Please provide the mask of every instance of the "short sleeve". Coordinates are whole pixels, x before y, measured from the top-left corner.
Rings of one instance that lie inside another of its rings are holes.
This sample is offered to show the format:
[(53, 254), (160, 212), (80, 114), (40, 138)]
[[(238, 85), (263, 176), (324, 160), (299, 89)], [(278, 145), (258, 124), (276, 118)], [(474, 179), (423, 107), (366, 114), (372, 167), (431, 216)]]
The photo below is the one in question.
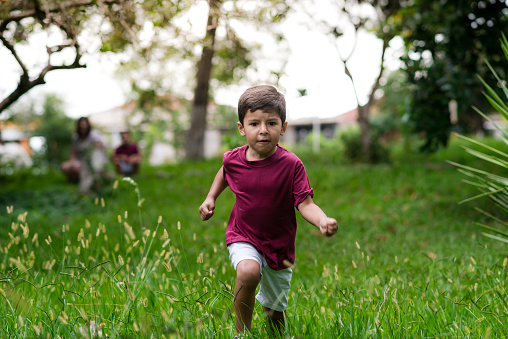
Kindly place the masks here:
[(314, 196), (314, 192), (310, 185), (306, 171), (302, 162), (298, 160), (295, 166), (295, 169), (293, 185), (293, 190), (294, 206), (298, 209), (298, 205), (304, 201), (309, 195), (312, 197)]

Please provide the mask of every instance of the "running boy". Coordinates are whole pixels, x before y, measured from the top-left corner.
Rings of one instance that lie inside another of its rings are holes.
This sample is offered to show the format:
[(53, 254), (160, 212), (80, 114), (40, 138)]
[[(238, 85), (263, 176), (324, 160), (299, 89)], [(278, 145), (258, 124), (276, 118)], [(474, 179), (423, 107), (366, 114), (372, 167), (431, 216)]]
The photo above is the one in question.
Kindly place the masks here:
[[(199, 210), (202, 219), (207, 220), (213, 216), (216, 199), (228, 185), (236, 197), (236, 202), (232, 210), (226, 231), (226, 241), (232, 263), (236, 271), (235, 298), (235, 316), (237, 331), (242, 332), (246, 329), (250, 331), (255, 302), (255, 298), (263, 305), (272, 331), (277, 331), (281, 334), (284, 327), (284, 312), (287, 306), (288, 296), (292, 274), (290, 266), (294, 264), (295, 256), (295, 239), (297, 226), (296, 221), (295, 206), (307, 221), (320, 229), (321, 233), (327, 236), (335, 235), (338, 227), (336, 220), (328, 217), (312, 200), (313, 191), (309, 183), (305, 169), (299, 158), (278, 145), (279, 139), (286, 131), (286, 103), (283, 95), (271, 86), (261, 85), (247, 89), (239, 100), (237, 125), (240, 135), (246, 137), (247, 145), (230, 150), (224, 154), (222, 166), (215, 177), (208, 194)], [(254, 294), (259, 283), (260, 289), (257, 295)]]

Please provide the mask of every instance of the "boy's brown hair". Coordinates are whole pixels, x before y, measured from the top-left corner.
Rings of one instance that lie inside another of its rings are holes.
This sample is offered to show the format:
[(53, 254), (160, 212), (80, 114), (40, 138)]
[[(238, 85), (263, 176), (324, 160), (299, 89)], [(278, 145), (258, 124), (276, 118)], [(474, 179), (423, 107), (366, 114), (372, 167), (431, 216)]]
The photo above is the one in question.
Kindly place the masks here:
[(267, 85), (259, 85), (250, 88), (245, 91), (240, 98), (238, 104), (238, 117), (241, 124), (243, 125), (244, 118), (249, 109), (252, 113), (257, 110), (262, 110), (265, 112), (274, 112), (278, 114), (284, 124), (286, 117), (286, 102), (283, 94), (277, 91), (275, 87)]

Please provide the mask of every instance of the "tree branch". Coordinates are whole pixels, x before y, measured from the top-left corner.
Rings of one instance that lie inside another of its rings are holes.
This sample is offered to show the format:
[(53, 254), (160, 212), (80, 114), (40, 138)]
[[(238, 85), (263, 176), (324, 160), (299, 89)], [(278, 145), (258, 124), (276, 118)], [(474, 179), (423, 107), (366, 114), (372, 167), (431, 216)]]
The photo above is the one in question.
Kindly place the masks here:
[[(0, 113), (15, 102), (23, 95), (33, 88), (37, 86), (45, 83), (45, 77), (48, 72), (56, 70), (84, 68), (87, 66), (80, 64), (81, 55), (79, 46), (75, 40), (68, 44), (56, 46), (51, 48), (47, 46), (48, 59), (48, 63), (47, 65), (34, 80), (30, 80), (27, 68), (16, 52), (14, 48), (4, 37), (0, 31), (0, 40), (12, 54), (22, 70), (22, 74), (20, 76), (19, 82), (16, 88), (13, 92), (0, 102)], [(68, 47), (74, 47), (76, 51), (76, 55), (73, 62), (68, 65), (51, 65), (50, 57), (54, 53), (59, 52)]]
[[(120, 18), (116, 19), (118, 20), (122, 26), (129, 34), (133, 39), (133, 40), (136, 44), (139, 42), (135, 33), (127, 23), (122, 19)], [(114, 12), (113, 14), (106, 5), (106, 4), (111, 3), (105, 0), (97, 0), (97, 5), (103, 8), (108, 17), (111, 19), (115, 18)]]
[(12, 54), (13, 56), (20, 66), (23, 72), (22, 77), (25, 76), (28, 78), (28, 72), (23, 62), (19, 57), (15, 49), (4, 37), (1, 31), (0, 34), (0, 40), (4, 45)]
[(79, 58), (77, 58), (72, 65), (58, 65), (56, 66), (48, 64), (41, 72), (37, 78), (31, 81), (29, 79), (27, 75), (23, 74), (20, 78), (20, 80), (17, 87), (10, 95), (0, 102), (0, 113), (7, 108), (19, 99), (23, 95), (33, 88), (37, 86), (45, 83), (45, 75), (49, 72), (54, 70), (71, 69), (84, 68), (87, 66), (79, 64)]
[[(18, 12), (14, 11), (8, 15), (4, 20), (0, 20), (0, 32), (3, 32), (9, 23), (15, 21), (17, 22), (25, 18), (34, 17), (40, 17), (36, 14), (40, 13), (45, 13), (47, 18), (49, 13), (59, 12), (73, 8), (95, 6), (96, 4), (96, 0), (71, 0), (52, 6), (45, 4), (45, 11), (43, 12), (40, 9), (38, 5), (33, 9), (26, 10)], [(102, 2), (106, 4), (110, 4), (121, 3), (126, 0), (103, 0)]]
[(375, 92), (379, 86), (381, 78), (384, 72), (384, 62), (386, 50), (388, 47), (388, 40), (385, 38), (383, 41), (382, 51), (380, 69), (379, 73), (372, 87), (367, 104), (367, 106), (370, 106), (374, 99)]

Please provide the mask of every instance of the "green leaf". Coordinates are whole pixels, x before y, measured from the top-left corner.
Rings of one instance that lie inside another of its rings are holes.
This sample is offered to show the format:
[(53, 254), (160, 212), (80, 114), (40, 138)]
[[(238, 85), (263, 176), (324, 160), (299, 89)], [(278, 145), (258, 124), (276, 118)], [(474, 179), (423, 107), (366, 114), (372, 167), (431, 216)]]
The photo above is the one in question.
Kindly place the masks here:
[(482, 112), (478, 108), (473, 106), (472, 108), (486, 120), (490, 122), (496, 129), (497, 130), (503, 135), (502, 139), (508, 146), (508, 132), (504, 131), (506, 130), (500, 127), (488, 116)]
[(495, 194), (500, 192), (504, 190), (504, 188), (498, 190), (490, 192), (485, 192), (481, 194), (465, 199), (459, 202), (459, 204), (462, 204), (470, 201), (475, 200), (479, 198)]
[(506, 233), (500, 230), (493, 227), (489, 226), (479, 223), (474, 223), (478, 226), (484, 229), (489, 231), (503, 236), (508, 238), (508, 233)]
[(503, 111), (507, 112), (508, 111), (508, 107), (495, 91), (487, 84), (483, 78), (479, 76), (479, 78), (482, 83), (487, 90), (491, 97), (490, 99), (488, 95), (484, 95), (489, 99), (493, 100), (499, 104), (497, 105), (503, 107)]
[(496, 110), (503, 115), (506, 120), (508, 120), (508, 109), (503, 108), (503, 106), (501, 105), (488, 95), (484, 94), (487, 99)]
[(481, 213), (492, 219), (498, 223), (508, 228), (508, 222), (506, 222), (500, 219), (485, 211), (477, 207), (475, 207), (475, 211), (476, 210)]
[(487, 145), (481, 142), (462, 135), (458, 134), (455, 135), (462, 139), (480, 146), (492, 151), (507, 158), (508, 158), (508, 154), (504, 153), (497, 149)]
[(490, 238), (506, 243), (508, 243), (508, 239), (503, 238), (487, 233), (482, 232), (483, 235)]
[(493, 156), (488, 155), (484, 153), (465, 147), (466, 152), (473, 155), (478, 158), (492, 163), (503, 167), (508, 168), (508, 162), (502, 160)]
[(497, 73), (488, 61), (489, 60), (485, 60), (485, 62), (493, 75), (501, 86), (506, 97), (508, 98), (508, 90), (504, 84), (504, 82), (500, 78)]

